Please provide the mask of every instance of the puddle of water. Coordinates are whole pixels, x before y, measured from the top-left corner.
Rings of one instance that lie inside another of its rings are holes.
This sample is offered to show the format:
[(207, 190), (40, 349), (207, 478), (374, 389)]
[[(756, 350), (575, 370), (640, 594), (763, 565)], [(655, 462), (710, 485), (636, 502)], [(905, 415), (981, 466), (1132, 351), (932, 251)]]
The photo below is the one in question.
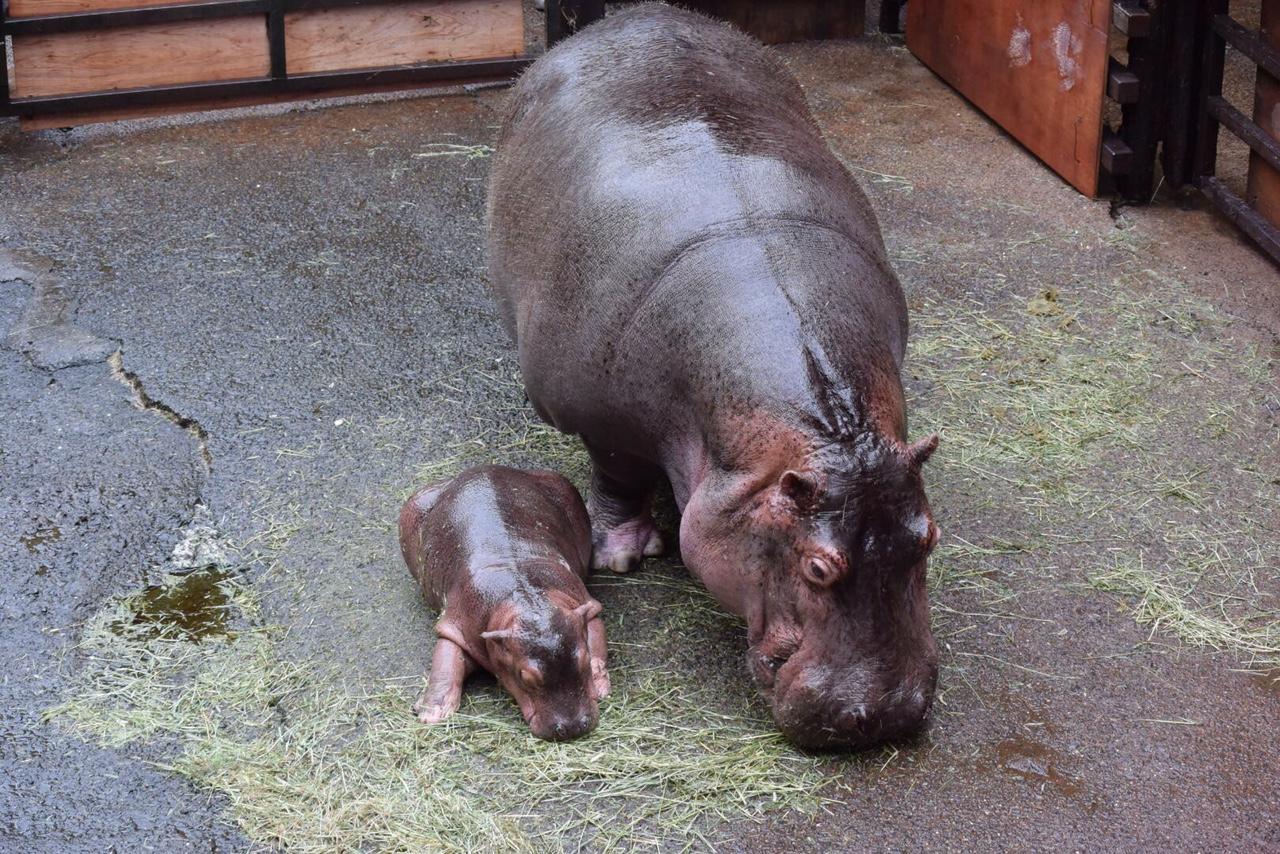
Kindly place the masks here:
[(1049, 785), (1065, 796), (1076, 797), (1082, 793), (1083, 785), (1081, 781), (1058, 770), (1059, 756), (1055, 750), (1022, 736), (1015, 736), (997, 745), (997, 765), (1000, 770), (1035, 784)]
[(225, 635), (229, 630), (230, 608), (229, 595), (221, 584), (229, 575), (225, 570), (216, 569), (196, 572), (185, 576), (171, 584), (149, 586), (133, 600), (133, 625), (148, 627), (154, 635), (178, 635), (192, 640)]
[(57, 542), (61, 537), (61, 529), (55, 525), (49, 526), (40, 528), (30, 534), (19, 536), (20, 541), (29, 552), (35, 554), (42, 546)]

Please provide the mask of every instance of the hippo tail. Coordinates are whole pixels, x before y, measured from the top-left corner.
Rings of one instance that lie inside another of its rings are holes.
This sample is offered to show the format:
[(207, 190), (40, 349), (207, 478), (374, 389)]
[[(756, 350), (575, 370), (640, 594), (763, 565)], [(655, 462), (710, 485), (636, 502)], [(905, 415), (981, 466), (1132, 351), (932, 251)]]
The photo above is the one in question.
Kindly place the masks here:
[(421, 488), (408, 499), (402, 507), (399, 519), (399, 538), (402, 554), (410, 573), (421, 586), (424, 582), (424, 552), (422, 547), (421, 536), (425, 519), (430, 513), (449, 482), (445, 481)]

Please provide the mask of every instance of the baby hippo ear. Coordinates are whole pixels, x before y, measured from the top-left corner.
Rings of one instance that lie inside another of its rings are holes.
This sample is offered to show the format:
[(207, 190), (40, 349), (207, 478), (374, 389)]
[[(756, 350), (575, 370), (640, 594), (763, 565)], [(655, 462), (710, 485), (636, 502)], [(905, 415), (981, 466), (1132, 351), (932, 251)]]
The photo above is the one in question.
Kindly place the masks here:
[(479, 635), (483, 639), (488, 640), (499, 641), (509, 639), (515, 636), (515, 632), (510, 628), (483, 632)]
[(907, 450), (908, 456), (914, 466), (919, 467), (923, 466), (936, 450), (940, 440), (937, 433), (911, 444)]
[(817, 480), (811, 473), (793, 470), (787, 470), (781, 477), (779, 483), (779, 489), (782, 495), (801, 508), (810, 507), (816, 498), (818, 489)]
[(586, 602), (574, 609), (574, 613), (581, 617), (584, 622), (588, 622), (598, 616), (602, 611), (602, 605), (597, 601), (589, 598)]

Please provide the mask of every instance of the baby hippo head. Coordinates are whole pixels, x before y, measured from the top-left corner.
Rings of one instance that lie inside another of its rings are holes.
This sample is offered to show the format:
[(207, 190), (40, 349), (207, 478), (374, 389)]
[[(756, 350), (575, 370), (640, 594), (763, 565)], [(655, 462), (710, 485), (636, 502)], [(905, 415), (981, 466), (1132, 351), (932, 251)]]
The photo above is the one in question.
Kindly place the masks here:
[(593, 671), (588, 639), (588, 625), (601, 611), (600, 603), (591, 599), (578, 607), (564, 607), (550, 602), (540, 603), (538, 608), (515, 609), (500, 620), (501, 627), (482, 633), (496, 678), (515, 699), (533, 734), (539, 738), (555, 741), (569, 740), (585, 735), (594, 729), (598, 720), (598, 693), (593, 682)]

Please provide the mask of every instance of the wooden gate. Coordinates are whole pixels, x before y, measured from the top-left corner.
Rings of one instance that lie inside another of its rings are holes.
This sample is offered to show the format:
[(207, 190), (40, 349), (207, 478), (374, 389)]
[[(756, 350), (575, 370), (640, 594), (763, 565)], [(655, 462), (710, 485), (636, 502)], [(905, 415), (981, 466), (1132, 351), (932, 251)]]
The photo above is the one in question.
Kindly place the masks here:
[[(909, 0), (906, 4), (907, 45), (917, 57), (1085, 195), (1114, 193), (1133, 202), (1151, 201), (1160, 180), (1172, 190), (1194, 185), (1276, 260), (1280, 256), (1280, 0), (1263, 0), (1261, 32), (1252, 32), (1230, 17), (1228, 0)], [(1221, 97), (1224, 51), (1228, 44), (1259, 66), (1253, 120)], [(1252, 149), (1247, 196), (1242, 199), (1214, 176), (1219, 128), (1228, 129)], [(902, 0), (884, 0), (880, 27), (896, 31)], [(1114, 128), (1106, 121), (1108, 112), (1120, 116)]]
[[(1002, 0), (911, 0), (907, 4), (907, 47), (928, 67), (950, 84), (1082, 193), (1091, 196), (1099, 194), (1104, 140), (1103, 115), (1109, 68), (1108, 44), (1112, 17), (1112, 0)], [(1105, 166), (1118, 173), (1129, 165), (1127, 158), (1114, 145)]]
[[(1274, 259), (1280, 263), (1280, 0), (1263, 0), (1260, 32), (1251, 31), (1230, 17), (1227, 0), (1207, 0), (1203, 4), (1201, 26), (1203, 46), (1198, 124), (1195, 129), (1194, 181), (1222, 213), (1228, 217)], [(1225, 47), (1229, 44), (1259, 67), (1252, 120), (1221, 96)], [(1219, 128), (1225, 128), (1246, 143), (1251, 150), (1246, 196), (1243, 200), (1215, 176)]]
[[(17, 115), (33, 126), (51, 126), (132, 115), (254, 103), (330, 93), (379, 90), (437, 83), (511, 78), (526, 65), (522, 0), (200, 0), (174, 3), (169, 0), (0, 0), (5, 73), (0, 74), (0, 115)], [(603, 0), (548, 0), (548, 43), (562, 37), (603, 9)]]

